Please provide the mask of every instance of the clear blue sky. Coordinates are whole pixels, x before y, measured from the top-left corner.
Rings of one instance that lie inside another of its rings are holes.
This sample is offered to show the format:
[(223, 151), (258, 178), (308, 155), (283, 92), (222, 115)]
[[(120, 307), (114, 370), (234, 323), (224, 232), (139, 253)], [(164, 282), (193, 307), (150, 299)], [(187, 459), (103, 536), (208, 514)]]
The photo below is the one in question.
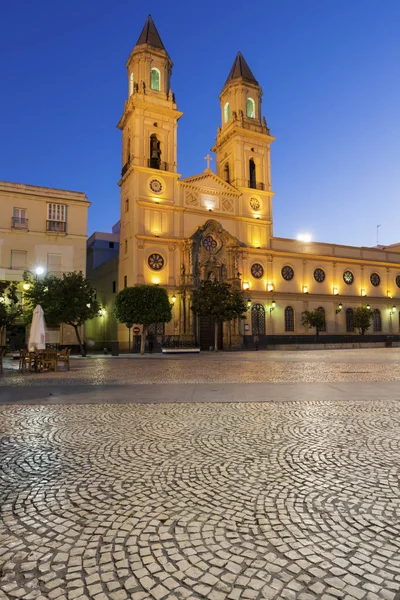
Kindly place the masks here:
[(274, 192), (274, 235), (291, 238), (301, 232), (311, 232), (315, 240), (360, 245), (376, 244), (376, 224), (381, 224), (379, 240), (383, 245), (400, 241), (400, 0), (263, 0), (259, 2), (182, 1), (86, 0), (0, 0), (0, 179), (86, 192), (91, 204), (88, 230), (109, 230), (119, 216), (120, 131), (116, 129), (127, 93), (125, 62), (150, 12), (174, 64), (172, 87), (183, 115), (179, 125), (179, 171), (184, 177), (204, 170), (204, 156), (213, 145), (220, 120), (218, 95), (239, 49), (263, 88), (263, 112), (276, 140), (272, 149), (272, 180)]

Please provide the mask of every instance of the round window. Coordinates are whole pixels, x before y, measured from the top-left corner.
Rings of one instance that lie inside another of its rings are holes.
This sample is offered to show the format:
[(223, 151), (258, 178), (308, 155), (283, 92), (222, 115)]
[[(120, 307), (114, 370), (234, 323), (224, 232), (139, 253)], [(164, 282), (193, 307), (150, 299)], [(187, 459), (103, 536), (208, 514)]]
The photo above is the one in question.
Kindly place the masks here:
[(287, 265), (283, 267), (281, 271), (282, 278), (288, 281), (294, 278), (294, 272), (293, 268)]
[(345, 271), (343, 274), (343, 279), (345, 283), (350, 285), (351, 284), (353, 283), (354, 279), (353, 273), (350, 271)]
[(379, 274), (375, 273), (372, 273), (370, 277), (371, 284), (376, 287), (377, 286), (379, 286), (380, 282), (380, 278)]
[(262, 265), (258, 263), (254, 263), (251, 268), (251, 273), (254, 278), (262, 278), (264, 274), (264, 269)]
[(203, 247), (209, 252), (210, 252), (214, 251), (217, 247), (217, 243), (215, 239), (210, 235), (209, 235), (205, 237), (202, 242)]
[(396, 278), (396, 283), (397, 287), (399, 287), (400, 289), (400, 276), (399, 274)]
[(161, 255), (157, 253), (152, 253), (148, 258), (148, 264), (151, 269), (157, 271), (162, 269), (164, 265), (164, 259)]
[(314, 279), (318, 282), (323, 282), (325, 278), (325, 273), (323, 269), (319, 268), (316, 268), (314, 272)]

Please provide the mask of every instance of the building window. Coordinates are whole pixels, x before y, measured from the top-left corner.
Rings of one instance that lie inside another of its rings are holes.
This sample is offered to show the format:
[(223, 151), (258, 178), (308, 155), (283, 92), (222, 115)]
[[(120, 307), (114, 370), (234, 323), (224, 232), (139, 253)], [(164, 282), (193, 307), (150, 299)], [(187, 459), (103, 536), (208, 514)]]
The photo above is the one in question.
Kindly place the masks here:
[(254, 278), (258, 279), (262, 278), (264, 274), (264, 270), (263, 266), (259, 263), (254, 263), (251, 267), (251, 274)]
[(353, 283), (354, 281), (354, 277), (352, 272), (347, 270), (343, 274), (343, 279), (345, 283), (349, 285)]
[(62, 254), (54, 254), (50, 253), (52, 254), (47, 254), (47, 271), (49, 275), (53, 275), (55, 277), (61, 277), (62, 275)]
[(382, 331), (381, 316), (380, 310), (376, 309), (373, 312), (373, 326), (374, 332), (378, 332)]
[[(400, 289), (400, 275), (399, 275), (397, 276), (396, 277), (396, 283), (397, 287), (399, 287)], [(400, 313), (399, 314), (400, 316)]]
[(227, 123), (230, 119), (230, 106), (229, 102), (226, 102), (224, 106), (224, 122)]
[(230, 176), (229, 163), (226, 163), (224, 169), (224, 180), (228, 183), (230, 183)]
[(129, 82), (129, 95), (130, 97), (133, 93), (134, 89), (134, 74), (132, 73), (130, 73)]
[(18, 208), (14, 207), (13, 212), (12, 223), (12, 227), (18, 229), (26, 229), (28, 224), (28, 222), (26, 218), (26, 209)]
[(372, 273), (370, 277), (371, 284), (375, 287), (379, 286), (380, 282), (380, 278), (379, 274), (375, 273)]
[(27, 265), (27, 251), (11, 250), (11, 269), (25, 269)]
[(316, 268), (314, 272), (314, 279), (318, 282), (322, 283), (324, 281), (325, 277), (325, 273), (323, 269), (319, 268)]
[(256, 187), (256, 166), (253, 158), (252, 157), (249, 161), (249, 187), (255, 189)]
[(124, 278), (124, 288), (127, 288), (127, 275), (125, 275)]
[(326, 330), (325, 310), (323, 307), (322, 307), (318, 307), (318, 309), (317, 310), (323, 313), (324, 319), (323, 325), (320, 327), (319, 331), (321, 331), (325, 332)]
[(129, 240), (125, 239), (124, 243), (124, 247), (125, 255), (128, 251), (128, 241)]
[(151, 89), (156, 91), (160, 91), (160, 71), (156, 68), (152, 68), (151, 70), (150, 85)]
[(148, 264), (151, 269), (156, 271), (161, 270), (164, 266), (164, 259), (160, 254), (156, 253), (152, 253), (148, 258)]
[(113, 281), (112, 284), (112, 293), (114, 293), (115, 295), (116, 291), (116, 281)]
[(109, 247), (110, 249), (114, 249), (115, 245), (115, 243), (113, 242), (109, 242)]
[(125, 212), (129, 212), (129, 199), (125, 199)]
[(283, 267), (281, 271), (282, 278), (287, 281), (292, 280), (294, 277), (294, 272), (293, 268), (287, 265)]
[(353, 309), (349, 308), (346, 311), (346, 331), (349, 332), (353, 332), (354, 330), (354, 316)]
[(252, 335), (261, 335), (265, 334), (265, 310), (263, 304), (254, 304), (251, 311), (252, 329)]
[(254, 118), (255, 118), (255, 103), (253, 99), (251, 98), (247, 98), (246, 107), (246, 113), (247, 117)]
[(48, 206), (48, 210), (47, 231), (62, 232), (66, 233), (66, 205), (61, 204), (57, 204), (50, 203)]
[(131, 152), (131, 141), (130, 137), (127, 138), (126, 147), (126, 163), (130, 164)]
[(294, 331), (294, 312), (293, 308), (289, 306), (285, 308), (285, 331)]

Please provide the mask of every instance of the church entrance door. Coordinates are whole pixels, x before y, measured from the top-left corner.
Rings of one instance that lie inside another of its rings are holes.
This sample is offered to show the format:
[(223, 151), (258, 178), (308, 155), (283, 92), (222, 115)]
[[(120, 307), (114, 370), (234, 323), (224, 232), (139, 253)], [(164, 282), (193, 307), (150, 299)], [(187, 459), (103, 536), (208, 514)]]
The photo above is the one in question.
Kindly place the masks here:
[[(202, 350), (206, 350), (208, 351), (210, 347), (214, 348), (215, 336), (215, 331), (214, 320), (210, 317), (206, 316), (202, 316), (199, 320), (199, 326), (200, 348)], [(218, 349), (221, 350), (222, 348), (222, 323), (220, 323), (218, 327)]]

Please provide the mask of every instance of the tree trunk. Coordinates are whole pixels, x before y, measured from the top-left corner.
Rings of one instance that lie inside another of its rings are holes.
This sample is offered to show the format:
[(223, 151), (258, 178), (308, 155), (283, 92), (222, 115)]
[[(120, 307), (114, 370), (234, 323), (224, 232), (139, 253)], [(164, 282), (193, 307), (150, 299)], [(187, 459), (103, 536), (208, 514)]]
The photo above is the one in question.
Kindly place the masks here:
[(145, 342), (146, 336), (147, 328), (148, 327), (143, 325), (142, 328), (141, 343), (140, 350), (140, 354), (143, 355), (145, 354)]
[(79, 331), (79, 325), (73, 324), (73, 328), (74, 327), (77, 339), (80, 348), (81, 354), (81, 356), (84, 357), (86, 356), (86, 350), (82, 342)]
[(214, 351), (217, 352), (218, 352), (218, 324), (219, 326), (218, 320), (215, 320), (215, 326), (214, 324), (215, 330), (215, 334), (214, 347)]

